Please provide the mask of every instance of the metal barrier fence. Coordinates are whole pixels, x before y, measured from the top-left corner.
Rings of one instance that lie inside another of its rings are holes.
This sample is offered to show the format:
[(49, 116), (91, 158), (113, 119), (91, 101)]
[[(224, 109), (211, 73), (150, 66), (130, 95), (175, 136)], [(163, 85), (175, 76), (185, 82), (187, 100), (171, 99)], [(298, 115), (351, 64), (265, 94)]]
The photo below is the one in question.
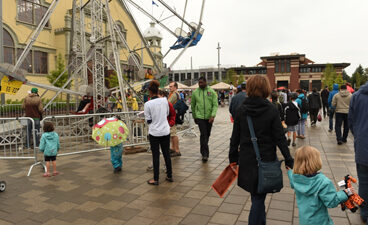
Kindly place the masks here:
[(108, 113), (90, 114), (78, 115), (56, 116), (50, 116), (46, 117), (41, 121), (41, 125), (46, 121), (54, 123), (55, 131), (60, 136), (60, 150), (58, 155), (60, 156), (76, 154), (103, 150), (108, 148), (98, 145), (92, 138), (92, 127), (104, 118), (117, 117), (124, 122), (125, 122), (130, 132), (128, 139), (123, 143), (124, 147), (142, 145), (149, 145), (148, 136), (148, 127), (143, 118), (139, 116), (139, 112), (115, 112), (113, 113)]
[[(67, 110), (67, 104), (64, 102), (53, 102), (49, 107), (44, 113), (45, 116), (52, 115), (65, 115), (69, 113), (71, 112), (69, 111), (75, 111), (77, 104), (78, 103), (73, 102), (69, 103), (69, 110)], [(24, 115), (25, 113), (23, 109), (22, 108), (22, 104), (6, 104), (4, 105), (0, 105), (0, 116), (8, 118), (13, 117), (20, 117)]]
[(38, 161), (37, 156), (36, 147), (39, 141), (39, 133), (40, 121), (35, 121), (31, 118), (27, 117), (20, 117), (18, 118), (0, 118), (0, 159), (30, 159), (34, 160), (34, 164), (30, 168), (28, 172), (28, 176), (29, 176), (34, 166), (39, 165), (44, 166), (43, 163)]

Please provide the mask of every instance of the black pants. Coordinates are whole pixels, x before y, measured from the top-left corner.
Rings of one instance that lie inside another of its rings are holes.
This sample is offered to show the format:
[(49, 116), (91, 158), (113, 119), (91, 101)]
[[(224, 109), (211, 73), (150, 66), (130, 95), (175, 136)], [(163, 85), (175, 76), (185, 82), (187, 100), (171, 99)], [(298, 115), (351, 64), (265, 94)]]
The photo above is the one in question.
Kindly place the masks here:
[(329, 107), (327, 102), (325, 103), (322, 102), (323, 113), (324, 117), (328, 116), (329, 112)]
[(209, 157), (209, 149), (208, 144), (211, 131), (212, 127), (212, 123), (209, 123), (209, 120), (200, 119), (196, 119), (196, 123), (198, 124), (200, 132), (200, 150), (202, 157)]
[[(342, 113), (337, 113), (336, 111), (335, 118), (335, 127), (336, 137), (338, 142), (341, 141), (346, 142), (347, 140), (348, 135), (349, 131), (348, 122), (348, 114)], [(343, 134), (341, 134), (341, 129), (343, 123)]]
[(311, 107), (310, 111), (309, 109), (311, 122), (313, 125), (313, 123), (316, 124), (317, 122), (317, 118), (319, 110), (320, 109), (312, 109)]
[(160, 153), (159, 149), (161, 145), (161, 147), (162, 153), (165, 161), (167, 172), (167, 177), (172, 178), (172, 167), (170, 154), (169, 150), (170, 146), (170, 135), (164, 136), (155, 136), (149, 135), (150, 145), (152, 153), (153, 164), (154, 178), (155, 181), (159, 181), (159, 169)]
[(251, 194), (251, 203), (252, 203), (248, 219), (248, 224), (251, 225), (265, 225), (266, 223), (265, 203), (266, 194)]

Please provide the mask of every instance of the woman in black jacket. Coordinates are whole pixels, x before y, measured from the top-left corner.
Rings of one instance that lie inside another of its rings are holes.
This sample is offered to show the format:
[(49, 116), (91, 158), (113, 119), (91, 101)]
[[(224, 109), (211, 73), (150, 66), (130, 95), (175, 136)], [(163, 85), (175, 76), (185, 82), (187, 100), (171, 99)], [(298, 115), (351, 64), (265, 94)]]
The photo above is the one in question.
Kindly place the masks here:
[[(262, 161), (274, 161), (276, 158), (276, 147), (278, 146), (285, 159), (286, 166), (293, 168), (293, 159), (290, 154), (278, 111), (267, 98), (271, 92), (270, 84), (267, 78), (261, 75), (257, 75), (247, 79), (247, 91), (248, 97), (238, 109), (234, 122), (230, 145), (229, 159), (230, 163), (236, 162), (239, 167), (238, 186), (251, 193), (251, 198), (252, 204), (248, 220), (250, 225), (260, 225), (266, 223), (266, 215), (264, 202), (267, 194), (257, 194), (258, 174), (258, 167), (255, 152), (252, 144), (247, 121), (247, 115), (251, 116), (252, 119)], [(237, 149), (240, 144), (240, 150)]]

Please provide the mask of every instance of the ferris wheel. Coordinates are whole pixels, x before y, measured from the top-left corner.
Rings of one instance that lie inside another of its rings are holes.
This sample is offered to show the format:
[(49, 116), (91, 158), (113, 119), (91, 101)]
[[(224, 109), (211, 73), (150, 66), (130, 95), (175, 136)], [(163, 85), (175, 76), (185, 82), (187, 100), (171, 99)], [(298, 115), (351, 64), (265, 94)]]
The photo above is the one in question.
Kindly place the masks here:
[[(135, 18), (139, 18), (143, 16), (149, 19), (153, 22), (162, 27), (167, 33), (175, 38), (175, 42), (166, 49), (162, 49), (165, 53), (162, 59), (166, 59), (168, 55), (172, 55), (173, 59), (172, 61), (167, 63), (168, 67), (162, 70), (161, 73), (156, 76), (156, 78), (160, 78), (166, 75), (170, 69), (172, 69), (188, 48), (196, 46), (200, 41), (204, 33), (204, 29), (202, 26), (202, 21), (205, 4), (205, 0), (199, 1), (191, 0), (185, 0), (185, 4), (178, 10), (163, 0), (142, 0), (138, 4), (136, 0), (120, 0), (125, 4), (127, 8)], [(152, 7), (156, 6), (161, 8), (162, 12), (159, 18), (153, 15), (153, 9), (151, 13), (142, 5), (152, 2)], [(192, 11), (199, 8), (197, 15), (193, 15), (188, 16), (188, 11)], [(131, 7), (135, 8), (136, 13), (132, 13)], [(162, 18), (165, 13), (166, 17)]]

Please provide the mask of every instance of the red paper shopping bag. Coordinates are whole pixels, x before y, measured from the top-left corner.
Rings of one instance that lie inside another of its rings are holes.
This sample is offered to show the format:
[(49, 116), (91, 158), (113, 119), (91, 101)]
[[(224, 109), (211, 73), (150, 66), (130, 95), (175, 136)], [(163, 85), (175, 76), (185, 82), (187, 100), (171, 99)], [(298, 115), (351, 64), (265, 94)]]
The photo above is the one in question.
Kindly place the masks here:
[(213, 184), (212, 187), (220, 197), (223, 197), (226, 192), (229, 188), (233, 182), (234, 182), (238, 175), (238, 166), (236, 166), (236, 163), (231, 163), (233, 164), (228, 165), (222, 172)]

